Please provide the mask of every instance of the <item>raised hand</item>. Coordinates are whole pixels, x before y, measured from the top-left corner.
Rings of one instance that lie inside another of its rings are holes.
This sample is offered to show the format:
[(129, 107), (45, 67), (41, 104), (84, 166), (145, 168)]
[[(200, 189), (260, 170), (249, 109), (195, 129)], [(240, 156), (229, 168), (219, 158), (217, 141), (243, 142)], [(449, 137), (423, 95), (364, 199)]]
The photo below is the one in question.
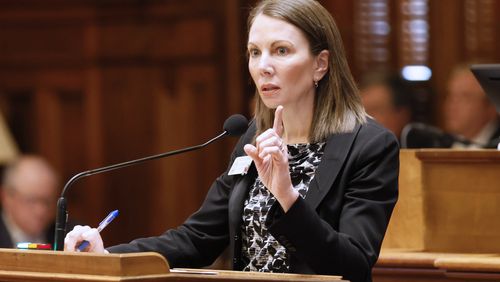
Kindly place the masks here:
[(260, 178), (265, 187), (270, 190), (285, 211), (287, 211), (297, 198), (299, 194), (293, 188), (290, 177), (288, 159), (287, 147), (282, 138), (284, 129), (283, 126), (283, 106), (278, 106), (275, 112), (275, 117), (273, 127), (260, 134), (256, 139), (256, 146), (249, 144), (245, 145), (244, 149), (248, 156), (252, 158), (256, 166)]

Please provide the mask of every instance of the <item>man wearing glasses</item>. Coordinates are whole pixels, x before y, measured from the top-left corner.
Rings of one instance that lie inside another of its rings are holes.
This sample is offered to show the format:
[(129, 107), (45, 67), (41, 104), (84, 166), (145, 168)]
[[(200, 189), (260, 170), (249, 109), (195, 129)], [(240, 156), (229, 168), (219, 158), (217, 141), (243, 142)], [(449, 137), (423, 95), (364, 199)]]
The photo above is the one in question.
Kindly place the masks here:
[(53, 234), (54, 210), (59, 184), (57, 175), (52, 167), (43, 159), (37, 156), (21, 156), (5, 168), (1, 186), (1, 201), (2, 209), (0, 219), (0, 247), (5, 248), (16, 247), (17, 243), (21, 242), (44, 243), (51, 243), (53, 239)]

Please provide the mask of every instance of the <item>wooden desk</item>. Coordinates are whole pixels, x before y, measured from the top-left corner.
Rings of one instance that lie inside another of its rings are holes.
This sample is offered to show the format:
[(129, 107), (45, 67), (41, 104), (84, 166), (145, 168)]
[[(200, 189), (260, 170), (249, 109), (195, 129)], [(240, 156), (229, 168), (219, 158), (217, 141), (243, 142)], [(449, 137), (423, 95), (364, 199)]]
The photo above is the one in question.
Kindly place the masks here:
[(500, 254), (471, 254), (449, 253), (437, 253), (397, 250), (384, 250), (381, 254), (376, 266), (373, 270), (373, 282), (418, 282), (422, 281), (433, 282), (440, 282), (461, 281), (465, 282), (488, 281), (500, 281)]
[(446, 271), (445, 276), (451, 281), (500, 281), (500, 253), (499, 255), (480, 257), (472, 257), (450, 256), (436, 259), (435, 266), (441, 269), (445, 269)]
[(400, 154), (399, 199), (389, 225), (383, 244), (383, 250), (373, 273), (375, 282), (412, 282), (429, 281), (433, 282), (452, 281), (500, 281), (500, 235), (500, 150), (460, 150), (438, 149), (420, 149), (418, 150), (401, 150)]
[(344, 281), (338, 276), (283, 274), (264, 273), (192, 269), (174, 269), (170, 270), (167, 261), (160, 255), (156, 253), (144, 253), (99, 255), (86, 253), (73, 253), (49, 251), (18, 250), (10, 249), (0, 249), (0, 281), (10, 282), (15, 281), (31, 282), (50, 281), (81, 281), (92, 282), (97, 281), (102, 282), (117, 281), (140, 282), (144, 281), (151, 282), (195, 281), (204, 282), (225, 281), (223, 282), (240, 281), (270, 282), (291, 281), (317, 282), (332, 281)]
[(417, 150), (400, 150), (399, 199), (391, 219), (382, 248), (423, 250), (429, 252), (480, 253), (500, 253), (500, 244), (493, 242), (500, 242), (500, 159), (500, 151), (494, 150), (460, 150), (438, 149), (421, 149)]
[(444, 281), (444, 275), (443, 271), (436, 268), (433, 264), (438, 254), (431, 254), (420, 252), (394, 250), (388, 251), (384, 249), (381, 253), (378, 261), (372, 272), (374, 282), (397, 282), (412, 281), (416, 282), (425, 281), (439, 282)]

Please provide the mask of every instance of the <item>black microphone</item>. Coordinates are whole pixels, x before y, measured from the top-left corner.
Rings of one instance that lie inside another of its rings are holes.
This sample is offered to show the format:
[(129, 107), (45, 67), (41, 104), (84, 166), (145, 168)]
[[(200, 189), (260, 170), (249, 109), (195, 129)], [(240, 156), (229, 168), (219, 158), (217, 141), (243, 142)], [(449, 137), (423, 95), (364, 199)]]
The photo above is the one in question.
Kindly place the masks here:
[(238, 136), (243, 134), (248, 128), (248, 120), (243, 116), (239, 114), (236, 114), (229, 117), (224, 123), (223, 128), (223, 132), (217, 136), (202, 144), (173, 151), (163, 153), (138, 159), (124, 162), (86, 171), (76, 174), (66, 183), (58, 200), (57, 204), (57, 208), (54, 243), (54, 250), (63, 250), (64, 246), (64, 239), (66, 232), (66, 228), (68, 216), (67, 209), (67, 205), (65, 197), (65, 193), (74, 182), (79, 179), (85, 177), (125, 167), (156, 159), (176, 155), (182, 153), (191, 151), (202, 148), (215, 141), (227, 135), (232, 136)]

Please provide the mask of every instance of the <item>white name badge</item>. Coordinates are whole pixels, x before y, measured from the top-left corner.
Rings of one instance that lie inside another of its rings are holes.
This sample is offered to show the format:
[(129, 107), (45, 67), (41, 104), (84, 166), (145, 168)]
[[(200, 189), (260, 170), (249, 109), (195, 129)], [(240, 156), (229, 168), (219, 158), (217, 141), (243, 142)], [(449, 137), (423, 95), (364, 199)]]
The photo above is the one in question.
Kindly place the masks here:
[(231, 168), (228, 174), (229, 175), (239, 175), (237, 174), (245, 175), (248, 171), (252, 162), (252, 159), (248, 156), (240, 156), (235, 159)]

